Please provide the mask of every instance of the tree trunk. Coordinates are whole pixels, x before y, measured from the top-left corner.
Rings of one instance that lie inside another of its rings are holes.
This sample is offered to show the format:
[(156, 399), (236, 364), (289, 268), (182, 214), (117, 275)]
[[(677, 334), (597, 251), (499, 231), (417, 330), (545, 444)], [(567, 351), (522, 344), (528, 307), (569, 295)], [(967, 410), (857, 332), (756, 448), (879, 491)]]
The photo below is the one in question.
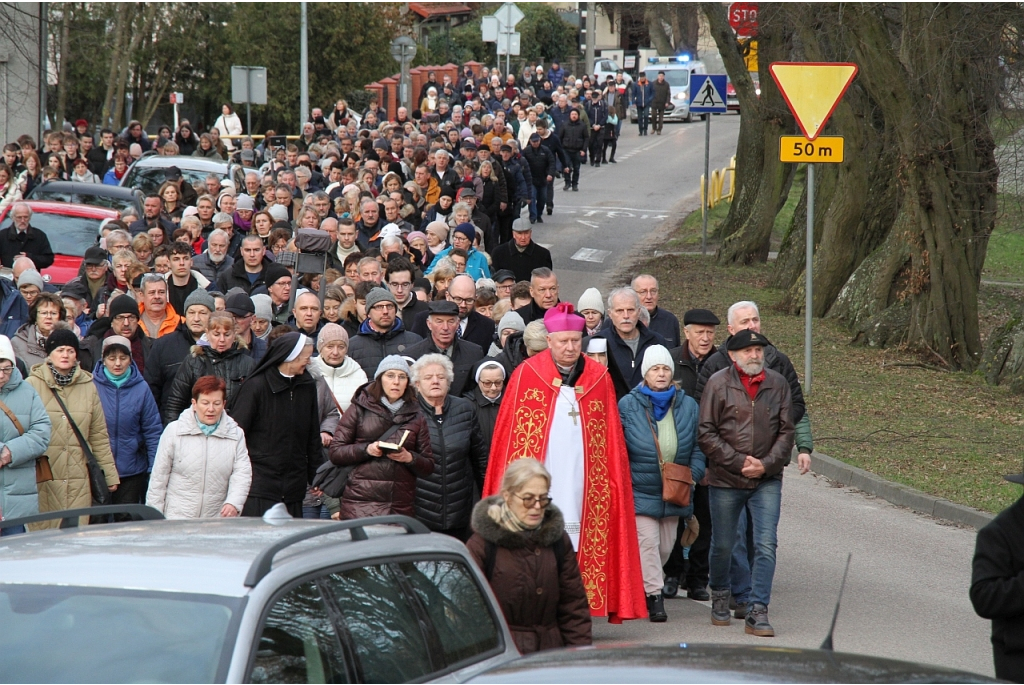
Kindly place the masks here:
[[(121, 128), (122, 118), (124, 111), (124, 97), (129, 84), (129, 80), (133, 75), (133, 66), (137, 67), (136, 62), (137, 52), (143, 38), (151, 30), (153, 19), (158, 8), (156, 2), (144, 5), (141, 27), (135, 27), (134, 22), (129, 19), (125, 24), (126, 30), (131, 31), (131, 38), (121, 60), (121, 65), (118, 75), (118, 81), (115, 94), (115, 116), (113, 129), (117, 131)], [(137, 5), (134, 9), (140, 9)]]
[[(889, 289), (896, 288), (898, 306), (906, 308), (906, 338), (957, 369), (973, 370), (980, 360), (981, 348), (977, 311), (981, 269), (996, 214), (997, 168), (988, 120), (998, 89), (998, 54), (1003, 23), (997, 5), (908, 3), (902, 5), (902, 25), (897, 48), (893, 47), (889, 29), (873, 6), (843, 5), (843, 26), (851, 33), (854, 56), (861, 67), (859, 78), (890, 124), (899, 155), (899, 180), (905, 188), (898, 230), (889, 235), (887, 249), (910, 257), (892, 276)], [(883, 310), (872, 313), (880, 324), (894, 319)], [(881, 282), (874, 289), (876, 294), (885, 288)]]
[(662, 3), (650, 3), (645, 6), (645, 11), (644, 18), (652, 44), (660, 55), (673, 55), (674, 53), (672, 42), (668, 35), (663, 22), (663, 15), (665, 11)]
[(986, 349), (979, 370), (990, 384), (1008, 386), (1011, 391), (1018, 394), (1024, 394), (1024, 308), (1002, 326), (994, 331), (987, 342)]
[(67, 96), (68, 86), (67, 79), (69, 52), (69, 33), (73, 3), (64, 3), (62, 10), (62, 18), (60, 38), (56, 104), (53, 121), (54, 130), (62, 130), (67, 103)]
[(113, 101), (119, 71), (123, 64), (122, 55), (123, 40), (125, 31), (124, 27), (129, 8), (127, 4), (118, 4), (115, 9), (113, 30), (114, 40), (114, 45), (110, 58), (110, 68), (107, 83), (107, 87), (102, 112), (102, 120), (104, 125), (109, 125), (116, 130), (114, 123), (111, 116), (116, 107)]
[[(760, 167), (747, 170), (757, 174), (760, 180), (749, 214), (736, 232), (726, 237), (718, 251), (717, 260), (719, 264), (747, 264), (766, 261), (776, 214), (785, 200), (792, 177), (792, 165), (784, 165), (779, 159), (779, 137), (793, 129), (793, 121), (789, 110), (768, 71), (768, 65), (772, 62), (787, 59), (791, 54), (791, 40), (783, 8), (777, 3), (759, 5), (759, 49), (760, 97), (754, 110), (744, 110), (743, 119), (759, 118), (760, 148), (763, 152)], [(740, 168), (739, 157), (736, 165)]]
[(727, 8), (720, 3), (706, 2), (700, 4), (709, 25), (709, 29), (722, 57), (726, 71), (736, 90), (741, 108), (745, 114), (741, 117), (737, 148), (733, 198), (726, 219), (721, 223), (717, 232), (718, 237), (723, 238), (732, 234), (742, 226), (750, 215), (760, 187), (764, 155), (762, 123), (759, 113), (760, 103), (753, 81), (750, 77), (734, 32), (728, 22)]

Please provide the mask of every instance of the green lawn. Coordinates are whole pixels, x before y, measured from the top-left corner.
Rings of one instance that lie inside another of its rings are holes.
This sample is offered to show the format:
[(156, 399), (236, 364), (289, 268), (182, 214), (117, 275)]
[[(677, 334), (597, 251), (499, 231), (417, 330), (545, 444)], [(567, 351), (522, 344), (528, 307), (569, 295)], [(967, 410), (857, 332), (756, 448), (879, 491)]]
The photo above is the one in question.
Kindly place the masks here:
[[(1019, 488), (1002, 480), (1003, 473), (1019, 472), (1024, 456), (1024, 398), (986, 385), (980, 376), (937, 372), (913, 366), (919, 360), (910, 353), (851, 346), (849, 331), (831, 320), (815, 320), (814, 392), (807, 400), (818, 450), (884, 477), (966, 505), (993, 512), (1003, 509), (1019, 497)], [(714, 310), (723, 320), (729, 303), (750, 298), (761, 304), (765, 335), (790, 357), (799, 374), (803, 374), (803, 318), (779, 314), (772, 309), (783, 293), (766, 286), (772, 265), (724, 268), (698, 256), (675, 255), (659, 257), (639, 266), (661, 279), (662, 305), (680, 316), (687, 308), (704, 307)], [(993, 238), (999, 246), (989, 254), (998, 266), (986, 263), (986, 271), (1008, 279), (1024, 257), (1024, 245), (1019, 228), (1008, 228), (1001, 222), (1002, 231)], [(1020, 303), (1015, 290), (982, 287), (982, 306), (1001, 310)], [(699, 247), (700, 212), (686, 217), (673, 239), (677, 245), (692, 246), (694, 233)], [(724, 217), (729, 207), (721, 204), (710, 215)], [(982, 314), (997, 318), (1000, 312), (992, 311)], [(720, 341), (727, 334), (721, 326)]]
[(994, 231), (989, 241), (983, 275), (984, 280), (1020, 283), (1024, 286), (1024, 199), (1002, 193), (999, 197), (999, 213)]

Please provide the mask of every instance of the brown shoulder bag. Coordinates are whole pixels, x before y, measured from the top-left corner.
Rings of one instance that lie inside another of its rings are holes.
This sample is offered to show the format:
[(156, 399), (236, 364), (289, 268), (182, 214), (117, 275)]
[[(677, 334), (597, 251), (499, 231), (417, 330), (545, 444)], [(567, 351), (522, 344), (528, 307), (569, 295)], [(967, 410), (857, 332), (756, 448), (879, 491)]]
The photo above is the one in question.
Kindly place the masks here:
[(681, 507), (689, 507), (691, 503), (693, 480), (690, 466), (663, 461), (658, 436), (650, 417), (645, 410), (645, 415), (651, 432), (661, 470), (663, 489), (662, 500)]

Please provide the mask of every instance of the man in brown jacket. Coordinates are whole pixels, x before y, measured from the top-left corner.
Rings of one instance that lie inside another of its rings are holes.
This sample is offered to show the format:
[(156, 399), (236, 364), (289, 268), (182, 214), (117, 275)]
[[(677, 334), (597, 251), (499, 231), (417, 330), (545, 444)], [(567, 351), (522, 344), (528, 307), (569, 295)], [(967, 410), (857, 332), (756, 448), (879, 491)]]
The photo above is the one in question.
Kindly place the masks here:
[(772, 638), (774, 632), (768, 620), (768, 608), (776, 562), (777, 530), (781, 501), (782, 473), (794, 442), (794, 427), (790, 414), (791, 394), (788, 382), (782, 375), (764, 366), (763, 347), (769, 344), (763, 335), (747, 329), (732, 336), (726, 345), (733, 365), (713, 375), (705, 387), (700, 406), (698, 442), (707, 459), (712, 535), (709, 565), (713, 625), (729, 625), (730, 566), (739, 518), (745, 506), (750, 512), (753, 526), (754, 554), (750, 608), (746, 616), (745, 633)]

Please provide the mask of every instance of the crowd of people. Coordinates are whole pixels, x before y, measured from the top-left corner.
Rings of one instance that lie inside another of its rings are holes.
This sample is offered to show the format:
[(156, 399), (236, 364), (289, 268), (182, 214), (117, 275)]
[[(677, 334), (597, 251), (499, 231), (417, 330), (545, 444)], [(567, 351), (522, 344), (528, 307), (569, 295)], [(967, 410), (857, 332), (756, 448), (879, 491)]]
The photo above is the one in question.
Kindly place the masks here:
[[(620, 76), (592, 89), (588, 79), (574, 80), (556, 65), (506, 78), (495, 70), (426, 84), (419, 111), (388, 114), (374, 101), (358, 120), (341, 100), (329, 114), (315, 109), (298, 142), (281, 147), (193, 132), (188, 123), (150, 139), (134, 121), (118, 136), (107, 130), (93, 147), (86, 122), (46, 137), (45, 150), (26, 137), (6, 147), (0, 178), (13, 188), (12, 225), (0, 232), (0, 262), (14, 274), (0, 286), (0, 515), (9, 518), (100, 503), (147, 504), (177, 518), (259, 516), (280, 503), (295, 517), (344, 519), (389, 514), (416, 516), (432, 530), (466, 541), (493, 585), (522, 651), (590, 643), (590, 616), (666, 621), (665, 601), (684, 587), (692, 600), (712, 600), (712, 621), (724, 626), (734, 614), (753, 635), (774, 635), (768, 618), (783, 470), (795, 443), (802, 472), (808, 470), (811, 434), (797, 377), (788, 359), (765, 339), (756, 303), (738, 301), (727, 312), (729, 337), (716, 349), (716, 314), (694, 307), (680, 320), (659, 305), (659, 281), (644, 273), (606, 295), (590, 287), (574, 306), (560, 299), (559, 278), (549, 251), (533, 241), (534, 225), (551, 213), (555, 176), (562, 175), (565, 190), (577, 189), (580, 162), (611, 163), (628, 93)], [(39, 274), (54, 261), (46, 234), (32, 226), (32, 208), (18, 198), (41, 165), (64, 177), (84, 164), (96, 178), (122, 177), (133, 148), (236, 158), (246, 167), (243, 187), (215, 175), (191, 185), (173, 165), (138, 217), (131, 209), (103, 225), (101, 242), (86, 249), (79, 275), (56, 292)], [(348, 469), (340, 497), (331, 497), (312, 483), (325, 462)], [(320, 273), (300, 271), (300, 249), (309, 236), (322, 240)], [(233, 111), (224, 106), (225, 135), (234, 135)], [(523, 601), (523, 584), (537, 591)]]

